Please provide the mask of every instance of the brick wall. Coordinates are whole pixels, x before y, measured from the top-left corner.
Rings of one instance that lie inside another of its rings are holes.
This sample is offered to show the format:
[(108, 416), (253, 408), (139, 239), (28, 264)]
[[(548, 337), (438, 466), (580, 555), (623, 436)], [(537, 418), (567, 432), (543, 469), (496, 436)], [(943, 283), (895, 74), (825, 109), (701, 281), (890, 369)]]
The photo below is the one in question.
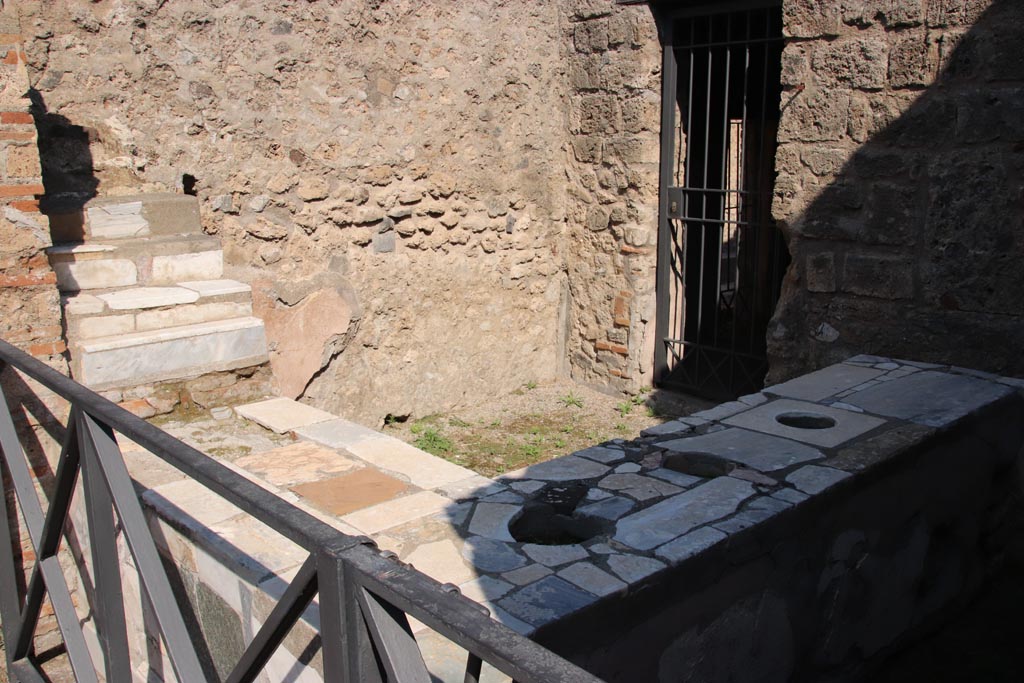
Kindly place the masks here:
[(1000, 0), (902, 0), (894, 2), (785, 0), (787, 44), (783, 57), (783, 93), (774, 212), (786, 233), (794, 259), (769, 337), (773, 381), (862, 352), (953, 363), (1024, 376), (1024, 283), (1020, 266), (1024, 251), (1024, 55), (1024, 3)]
[[(24, 51), (16, 23), (4, 11), (0, 14), (0, 94), (0, 251), (0, 337), (66, 374), (59, 296), (44, 250), (50, 243), (47, 223), (39, 212), (38, 197), (43, 193), (35, 124), (31, 113)], [(30, 379), (6, 368), (0, 373), (0, 381), (33, 472), (41, 489), (48, 492), (52, 483), (67, 409), (61, 400)], [(55, 620), (47, 602), (37, 632), (37, 650), (42, 651), (54, 644), (58, 636)], [(12, 528), (13, 538), (21, 540), (21, 562), (34, 562), (35, 555), (24, 526)], [(5, 497), (10, 515), (15, 509), (13, 492), (5, 485)]]

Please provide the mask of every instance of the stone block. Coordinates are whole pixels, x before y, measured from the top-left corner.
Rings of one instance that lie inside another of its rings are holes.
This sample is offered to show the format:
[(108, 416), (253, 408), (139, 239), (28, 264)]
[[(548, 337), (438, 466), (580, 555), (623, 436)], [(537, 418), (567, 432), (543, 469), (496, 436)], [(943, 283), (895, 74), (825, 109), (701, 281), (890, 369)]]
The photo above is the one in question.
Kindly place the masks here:
[(509, 523), (522, 509), (522, 505), (499, 503), (482, 502), (477, 504), (470, 522), (469, 531), (474, 534), (498, 540), (511, 542), (515, 540), (509, 532)]
[(784, 383), (768, 387), (764, 390), (769, 394), (808, 401), (820, 401), (876, 378), (884, 374), (884, 370), (845, 364), (836, 364), (793, 379)]
[(610, 471), (609, 467), (590, 460), (570, 455), (530, 466), (526, 468), (505, 474), (503, 479), (532, 479), (548, 481), (566, 481), (578, 479), (587, 479), (600, 476)]
[(132, 333), (79, 342), (72, 351), (72, 365), (75, 378), (90, 388), (100, 389), (195, 376), (207, 373), (257, 365), (266, 361), (266, 341), (262, 322), (254, 318), (239, 318), (231, 320), (203, 323), (162, 330)]
[(936, 65), (932, 63), (927, 36), (914, 34), (898, 39), (894, 45), (889, 58), (888, 77), (890, 85), (895, 88), (926, 86), (932, 83), (936, 74)]
[(588, 562), (579, 562), (559, 571), (556, 575), (599, 597), (622, 591), (627, 587), (626, 583)]
[(223, 273), (223, 252), (219, 249), (205, 252), (165, 255), (155, 255), (152, 259), (152, 268), (148, 280), (154, 284), (172, 284), (184, 281), (209, 280), (219, 279)]
[(886, 254), (848, 254), (844, 262), (841, 288), (843, 292), (884, 299), (904, 299), (913, 297), (913, 262), (908, 258)]
[(142, 311), (135, 315), (136, 330), (142, 331), (214, 321), (248, 317), (252, 317), (252, 308), (250, 304), (230, 302), (216, 302), (212, 303), (178, 306), (162, 310)]
[(819, 493), (850, 476), (848, 472), (828, 467), (809, 465), (796, 470), (786, 477), (786, 481), (793, 485), (802, 492), (811, 495)]
[(841, 90), (820, 90), (812, 92), (808, 89), (795, 97), (783, 114), (778, 137), (780, 142), (814, 142), (837, 141), (843, 137), (847, 130), (850, 107), (850, 94)]
[(818, 45), (812, 59), (812, 72), (819, 83), (828, 87), (844, 87), (863, 90), (881, 90), (886, 84), (888, 49), (884, 41), (866, 38), (841, 39), (834, 42)]
[(710, 526), (695, 530), (657, 548), (656, 554), (672, 563), (679, 563), (727, 538), (727, 534)]
[(382, 503), (345, 515), (341, 520), (367, 534), (374, 534), (389, 528), (431, 515), (443, 512), (454, 503), (450, 500), (430, 491), (420, 491), (416, 493)]
[(589, 554), (582, 546), (574, 544), (564, 545), (544, 545), (527, 543), (522, 545), (522, 551), (533, 561), (549, 567), (557, 567), (568, 563), (586, 559)]
[(865, 434), (885, 424), (883, 419), (859, 413), (855, 413), (813, 403), (788, 399), (780, 399), (728, 419), (727, 424), (786, 438), (813, 445), (832, 448)]
[(56, 262), (52, 265), (57, 281), (58, 288), (63, 292), (75, 292), (83, 290), (134, 286), (138, 281), (138, 272), (136, 266), (132, 261), (124, 259), (103, 259), (77, 262), (70, 261)]
[(795, 38), (810, 38), (835, 36), (839, 34), (840, 26), (840, 16), (839, 5), (831, 0), (792, 0), (784, 4), (783, 13), (784, 35)]
[(614, 538), (618, 542), (639, 550), (649, 550), (666, 543), (697, 527), (722, 518), (734, 512), (744, 500), (754, 495), (754, 487), (750, 483), (727, 477), (719, 477), (693, 489), (667, 499), (618, 521)]
[(98, 295), (97, 298), (104, 302), (110, 310), (121, 311), (155, 308), (195, 303), (199, 298), (198, 293), (188, 289), (177, 287), (136, 287)]
[(525, 621), (534, 626), (539, 626), (581, 609), (595, 600), (595, 596), (583, 591), (570, 583), (556, 576), (549, 576), (525, 587), (498, 601), (499, 606), (514, 616)]
[(277, 433), (285, 433), (316, 424), (336, 419), (334, 415), (318, 409), (287, 398), (274, 398), (259, 402), (235, 407), (237, 414)]
[(607, 561), (609, 566), (614, 573), (629, 584), (636, 583), (665, 568), (665, 564), (655, 559), (634, 555), (610, 554)]
[(342, 516), (351, 512), (387, 502), (409, 492), (410, 488), (407, 484), (380, 472), (373, 468), (364, 468), (332, 477), (321, 478), (291, 486), (291, 490), (320, 509), (332, 515)]
[(858, 391), (844, 398), (844, 401), (872, 413), (901, 419), (930, 427), (944, 427), (1013, 392), (1013, 388), (973, 377), (930, 371), (922, 371)]
[(527, 564), (527, 560), (516, 550), (513, 544), (477, 536), (471, 536), (466, 539), (462, 549), (462, 556), (474, 566), (483, 571), (492, 572), (508, 572), (522, 567)]
[(89, 237), (96, 239), (114, 239), (144, 236), (150, 234), (149, 224), (142, 214), (143, 205), (140, 200), (87, 207), (86, 212), (86, 227)]
[(762, 472), (769, 472), (789, 467), (795, 464), (823, 458), (824, 454), (816, 448), (784, 439), (743, 429), (731, 428), (698, 436), (683, 438), (661, 443), (660, 447), (676, 452), (710, 454), (733, 462), (740, 463)]
[(401, 559), (405, 562), (442, 583), (463, 584), (473, 579), (475, 575), (474, 571), (465, 564), (459, 550), (451, 540), (446, 539), (420, 545)]

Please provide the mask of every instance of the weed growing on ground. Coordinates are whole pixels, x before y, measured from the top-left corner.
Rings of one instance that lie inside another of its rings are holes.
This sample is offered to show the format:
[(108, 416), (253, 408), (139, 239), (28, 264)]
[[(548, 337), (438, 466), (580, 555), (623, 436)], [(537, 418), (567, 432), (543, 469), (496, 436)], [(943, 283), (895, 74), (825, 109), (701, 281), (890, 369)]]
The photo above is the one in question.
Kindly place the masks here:
[(437, 456), (442, 456), (450, 454), (454, 450), (454, 445), (452, 441), (443, 435), (434, 427), (430, 427), (424, 426), (419, 433), (414, 445), (422, 450)]
[(565, 407), (573, 407), (582, 408), (583, 406), (583, 400), (572, 392), (571, 392), (558, 399)]
[(528, 390), (532, 390), (536, 388), (537, 386), (537, 382), (532, 380), (527, 382), (525, 386)]
[(620, 414), (623, 418), (631, 412), (634, 404), (628, 401), (618, 404), (616, 407), (616, 409)]

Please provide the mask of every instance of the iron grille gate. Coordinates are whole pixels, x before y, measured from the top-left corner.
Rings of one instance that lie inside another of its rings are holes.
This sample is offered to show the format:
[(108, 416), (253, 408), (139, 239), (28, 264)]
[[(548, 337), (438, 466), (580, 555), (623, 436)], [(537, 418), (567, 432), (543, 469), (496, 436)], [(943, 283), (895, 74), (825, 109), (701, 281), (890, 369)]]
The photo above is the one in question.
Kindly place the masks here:
[(664, 47), (661, 190), (659, 249), (657, 384), (722, 400), (761, 389), (767, 371), (766, 330), (776, 304), (789, 255), (771, 216), (780, 91), (781, 9), (777, 6), (663, 20)]

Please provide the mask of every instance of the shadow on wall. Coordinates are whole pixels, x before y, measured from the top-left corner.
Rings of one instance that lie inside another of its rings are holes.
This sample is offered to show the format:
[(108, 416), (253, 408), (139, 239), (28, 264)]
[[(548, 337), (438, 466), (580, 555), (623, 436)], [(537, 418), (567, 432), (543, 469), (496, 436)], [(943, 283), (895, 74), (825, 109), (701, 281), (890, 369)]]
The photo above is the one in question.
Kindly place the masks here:
[[(787, 47), (786, 59), (806, 50), (802, 71), (784, 66), (783, 111), (774, 212), (789, 241), (793, 258), (768, 335), (771, 384), (862, 352), (956, 364), (1016, 376), (1024, 375), (1024, 283), (1020, 265), (1024, 256), (1024, 38), (1024, 2), (995, 0), (970, 28), (956, 28), (945, 14), (967, 13), (969, 9), (928, 8), (928, 24), (901, 30), (863, 31), (861, 36), (794, 42)], [(857, 52), (881, 49), (880, 79)], [(817, 194), (808, 204), (800, 197)]]
[(38, 133), (38, 143), (45, 197), (41, 202), (42, 213), (75, 213), (83, 207), (86, 202), (98, 194), (99, 181), (94, 174), (94, 164), (90, 144), (90, 130), (74, 124), (64, 116), (49, 113), (42, 95), (36, 89), (31, 89), (29, 95), (32, 103), (31, 110)]

